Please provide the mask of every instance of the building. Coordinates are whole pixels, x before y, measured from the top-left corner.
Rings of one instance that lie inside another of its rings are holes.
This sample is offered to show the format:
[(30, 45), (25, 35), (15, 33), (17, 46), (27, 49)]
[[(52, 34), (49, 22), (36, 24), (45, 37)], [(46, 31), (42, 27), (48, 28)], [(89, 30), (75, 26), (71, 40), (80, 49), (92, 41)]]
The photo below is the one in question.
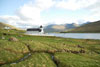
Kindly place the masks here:
[(44, 32), (42, 24), (39, 28), (28, 28), (26, 34), (43, 34)]
[(9, 27), (4, 27), (4, 29), (12, 29)]

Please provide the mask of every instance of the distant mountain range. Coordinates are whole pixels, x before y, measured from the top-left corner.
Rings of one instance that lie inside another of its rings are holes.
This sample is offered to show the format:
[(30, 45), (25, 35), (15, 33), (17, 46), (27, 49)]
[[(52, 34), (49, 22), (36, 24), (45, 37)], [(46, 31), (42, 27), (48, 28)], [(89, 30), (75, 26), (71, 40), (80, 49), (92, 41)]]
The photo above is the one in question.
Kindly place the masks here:
[[(59, 24), (61, 25), (54, 24), (50, 24), (44, 27), (44, 32), (47, 33), (54, 32), (58, 32), (67, 33), (69, 32), (73, 33), (71, 32), (76, 33), (94, 33), (92, 32), (96, 33), (94, 32), (100, 32), (100, 21), (95, 21), (97, 22), (87, 22), (80, 25), (78, 24), (73, 23), (69, 24)], [(11, 29), (22, 30), (11, 25), (0, 22), (0, 29), (4, 29), (5, 27), (9, 27)]]
[(66, 31), (70, 29), (72, 29), (78, 27), (79, 27), (79, 25), (74, 23), (70, 23), (72, 24), (59, 24), (61, 25), (53, 24), (47, 25), (44, 29), (45, 32), (59, 32)]
[(65, 32), (67, 32), (80, 33), (100, 33), (100, 21), (97, 21), (93, 22), (89, 22), (82, 25), (81, 26), (68, 31)]

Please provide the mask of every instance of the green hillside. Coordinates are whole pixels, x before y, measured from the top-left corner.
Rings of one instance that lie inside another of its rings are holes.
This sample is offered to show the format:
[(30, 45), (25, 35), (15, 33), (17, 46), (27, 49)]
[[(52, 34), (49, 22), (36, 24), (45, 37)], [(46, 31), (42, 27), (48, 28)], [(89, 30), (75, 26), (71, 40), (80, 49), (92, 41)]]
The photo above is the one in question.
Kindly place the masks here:
[[(0, 22), (0, 33), (13, 34), (17, 34), (26, 32), (24, 31), (26, 30), (22, 30), (11, 25)], [(5, 29), (5, 27), (9, 27), (11, 29)]]
[(0, 29), (5, 29), (5, 27), (8, 27), (12, 29), (20, 30), (20, 29), (8, 24), (1, 22), (0, 23)]
[(95, 21), (97, 22), (92, 22), (81, 26), (76, 28), (66, 32), (80, 33), (100, 33), (100, 21)]

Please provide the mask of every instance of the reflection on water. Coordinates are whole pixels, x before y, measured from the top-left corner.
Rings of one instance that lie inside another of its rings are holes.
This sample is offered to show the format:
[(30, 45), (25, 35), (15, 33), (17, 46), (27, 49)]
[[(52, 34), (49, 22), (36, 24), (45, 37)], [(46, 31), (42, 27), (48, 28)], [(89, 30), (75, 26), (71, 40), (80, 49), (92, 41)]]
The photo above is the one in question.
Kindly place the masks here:
[(60, 37), (68, 38), (72, 38), (85, 39), (100, 39), (100, 33), (49, 33), (49, 35)]

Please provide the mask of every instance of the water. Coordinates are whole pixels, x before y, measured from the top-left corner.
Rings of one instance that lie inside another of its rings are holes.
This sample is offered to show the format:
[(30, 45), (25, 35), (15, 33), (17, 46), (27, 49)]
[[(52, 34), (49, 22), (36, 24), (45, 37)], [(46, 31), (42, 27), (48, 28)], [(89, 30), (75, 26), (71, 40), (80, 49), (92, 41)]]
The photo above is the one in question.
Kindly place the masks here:
[(49, 33), (48, 35), (60, 37), (66, 38), (70, 38), (83, 39), (100, 39), (100, 33)]
[(33, 35), (46, 36), (53, 36), (66, 38), (70, 38), (83, 39), (100, 39), (100, 33), (44, 33), (46, 34), (38, 33), (30, 33), (32, 34), (28, 33), (26, 33), (24, 34)]

